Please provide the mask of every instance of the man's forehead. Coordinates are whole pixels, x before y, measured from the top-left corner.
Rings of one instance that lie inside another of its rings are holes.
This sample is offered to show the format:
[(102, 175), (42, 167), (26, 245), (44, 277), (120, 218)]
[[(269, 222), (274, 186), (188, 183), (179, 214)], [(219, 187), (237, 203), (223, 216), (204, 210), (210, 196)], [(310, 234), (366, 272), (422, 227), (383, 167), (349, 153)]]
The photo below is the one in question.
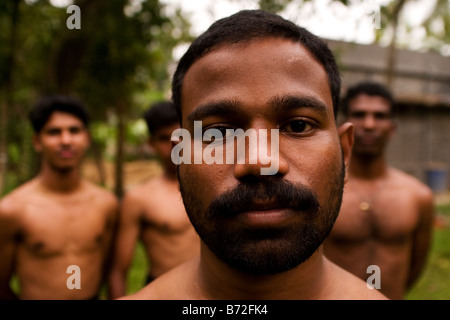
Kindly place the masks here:
[(349, 101), (349, 105), (350, 111), (365, 109), (382, 110), (386, 111), (391, 112), (391, 104), (388, 99), (378, 95), (370, 95), (363, 93), (356, 96)]
[(45, 127), (56, 126), (65, 126), (67, 125), (84, 127), (84, 124), (82, 120), (75, 115), (71, 113), (62, 111), (54, 111), (50, 116), (44, 126), (45, 129)]
[[(253, 53), (256, 56), (262, 56), (263, 53), (271, 53), (276, 55), (281, 54), (289, 55), (289, 59), (291, 62), (307, 60), (313, 60), (317, 62), (317, 60), (303, 44), (294, 40), (281, 37), (265, 37), (259, 38), (250, 39), (244, 42), (228, 43), (219, 44), (214, 46), (195, 60), (186, 73), (187, 75), (193, 67), (205, 61), (212, 61), (213, 65), (209, 66), (210, 71), (219, 70), (223, 70), (226, 66), (226, 62), (234, 57), (237, 51), (238, 52), (243, 63), (247, 57)], [(279, 51), (280, 45), (289, 49), (287, 50)], [(216, 61), (222, 62), (217, 64)]]
[[(234, 98), (227, 96), (218, 97), (217, 94), (226, 94), (225, 89), (238, 86), (243, 79), (254, 79), (255, 90), (260, 82), (271, 83), (270, 92), (274, 91), (272, 96), (281, 96), (277, 91), (282, 86), (291, 86), (288, 91), (295, 87), (295, 91), (314, 86), (319, 87), (322, 94), (320, 99), (326, 100), (322, 102), (332, 109), (332, 99), (327, 74), (324, 68), (307, 49), (300, 44), (291, 40), (282, 38), (264, 38), (245, 43), (228, 46), (220, 46), (198, 59), (191, 67), (186, 74), (182, 92), (183, 117), (188, 116), (192, 111), (191, 107), (204, 104), (196, 100), (200, 97), (209, 96), (210, 100), (230, 100)], [(208, 88), (209, 94), (201, 89)], [(326, 90), (326, 99), (322, 96)], [(191, 110), (186, 110), (187, 105)]]

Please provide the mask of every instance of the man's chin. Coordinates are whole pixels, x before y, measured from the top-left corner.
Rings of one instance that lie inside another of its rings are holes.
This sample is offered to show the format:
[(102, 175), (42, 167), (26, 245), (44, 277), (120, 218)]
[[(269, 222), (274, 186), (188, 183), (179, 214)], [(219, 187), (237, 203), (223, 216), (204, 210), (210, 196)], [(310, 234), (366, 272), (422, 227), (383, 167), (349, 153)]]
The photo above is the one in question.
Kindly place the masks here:
[(52, 170), (60, 174), (68, 174), (75, 170), (78, 167), (74, 165), (55, 165), (55, 164), (51, 166)]
[(305, 261), (311, 256), (313, 252), (306, 254), (301, 253), (297, 254), (292, 254), (292, 252), (287, 252), (283, 251), (278, 248), (278, 249), (263, 252), (256, 250), (250, 252), (232, 255), (227, 253), (227, 257), (222, 257), (222, 260), (230, 267), (245, 273), (257, 275), (270, 275), (282, 273), (294, 269)]
[[(233, 241), (228, 238), (222, 237), (222, 241), (216, 239), (209, 243), (210, 250), (230, 267), (245, 273), (261, 275), (268, 275), (281, 273), (293, 269), (305, 261), (310, 257), (320, 244), (322, 239), (317, 237), (317, 235), (312, 236), (311, 234), (304, 238), (292, 236), (293, 231), (285, 231), (273, 229), (271, 230), (253, 230), (240, 237), (231, 237)], [(298, 231), (299, 235), (303, 232)]]
[(359, 148), (354, 148), (353, 154), (363, 158), (375, 158), (381, 155), (379, 148), (375, 147), (364, 147)]

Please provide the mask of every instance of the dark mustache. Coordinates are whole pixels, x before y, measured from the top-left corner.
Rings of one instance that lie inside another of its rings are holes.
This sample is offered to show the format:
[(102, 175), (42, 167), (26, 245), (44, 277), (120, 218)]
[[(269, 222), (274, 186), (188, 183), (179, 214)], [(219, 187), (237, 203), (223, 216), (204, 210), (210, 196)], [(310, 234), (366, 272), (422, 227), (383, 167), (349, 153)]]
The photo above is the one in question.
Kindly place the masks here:
[(308, 212), (313, 214), (317, 212), (320, 206), (317, 197), (313, 191), (306, 187), (300, 184), (294, 184), (288, 181), (280, 179), (272, 179), (268, 178), (265, 180), (260, 180), (256, 182), (243, 182), (233, 189), (228, 191), (221, 195), (212, 202), (208, 208), (207, 212), (207, 216), (230, 216), (251, 210), (251, 207), (255, 204), (255, 200), (266, 202), (276, 202), (280, 208), (291, 208), (295, 210)]

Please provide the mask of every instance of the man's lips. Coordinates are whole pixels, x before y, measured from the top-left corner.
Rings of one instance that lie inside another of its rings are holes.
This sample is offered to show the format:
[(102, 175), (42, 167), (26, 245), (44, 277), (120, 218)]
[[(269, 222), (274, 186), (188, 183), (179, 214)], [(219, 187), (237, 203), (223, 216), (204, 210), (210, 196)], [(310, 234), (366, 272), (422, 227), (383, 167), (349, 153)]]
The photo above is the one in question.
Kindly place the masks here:
[(285, 222), (295, 215), (295, 210), (289, 207), (284, 204), (280, 204), (276, 202), (256, 202), (258, 203), (253, 203), (248, 206), (236, 216), (238, 221), (244, 224), (249, 226), (260, 227), (276, 226), (280, 224)]
[(376, 143), (378, 141), (378, 137), (377, 137), (373, 135), (361, 135), (357, 137), (359, 142), (360, 143), (368, 145)]
[(247, 211), (242, 213), (238, 215), (238, 220), (243, 223), (250, 226), (257, 227), (279, 226), (281, 224), (285, 223), (292, 218), (295, 214), (294, 210), (289, 208), (280, 208), (278, 209), (265, 210), (255, 211)]
[(264, 211), (282, 208), (287, 206), (285, 205), (287, 204), (283, 204), (275, 200), (274, 201), (254, 199), (252, 203), (248, 204), (246, 207), (246, 211)]
[(67, 159), (69, 158), (73, 158), (75, 156), (75, 152), (70, 150), (63, 150), (58, 152), (58, 156), (61, 158)]

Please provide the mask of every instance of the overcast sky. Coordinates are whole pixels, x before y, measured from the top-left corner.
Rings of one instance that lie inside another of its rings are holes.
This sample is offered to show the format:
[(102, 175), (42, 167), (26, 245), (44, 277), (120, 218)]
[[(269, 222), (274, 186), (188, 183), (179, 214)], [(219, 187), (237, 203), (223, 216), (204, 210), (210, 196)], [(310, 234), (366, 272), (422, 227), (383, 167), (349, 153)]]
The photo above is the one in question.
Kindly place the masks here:
[[(369, 8), (375, 6), (365, 5), (355, 6), (350, 9), (339, 3), (334, 3), (330, 5), (329, 0), (316, 0), (316, 1), (304, 4), (300, 11), (297, 4), (291, 4), (281, 15), (307, 28), (312, 32), (320, 36), (335, 39), (353, 41), (361, 43), (371, 43), (374, 37), (372, 21), (370, 15)], [(205, 30), (213, 21), (230, 15), (242, 9), (251, 9), (257, 7), (257, 0), (198, 0), (194, 1), (178, 0), (162, 0), (162, 2), (172, 5), (181, 6), (182, 10), (191, 15), (193, 23), (193, 27), (192, 31), (197, 34)], [(377, 3), (378, 1), (366, 1), (366, 3)], [(354, 28), (357, 24), (360, 28)]]
[[(393, 0), (350, 0), (352, 5), (347, 7), (335, 1), (329, 0), (315, 0), (303, 4), (300, 11), (299, 4), (304, 1), (294, 1), (281, 15), (286, 18), (293, 21), (319, 36), (328, 39), (340, 40), (365, 44), (373, 43), (375, 35), (374, 31), (376, 10), (382, 5), (390, 2)], [(167, 10), (172, 10), (176, 7), (180, 7), (185, 14), (189, 15), (192, 26), (192, 32), (197, 35), (206, 30), (210, 24), (216, 20), (230, 15), (242, 9), (253, 9), (257, 7), (257, 0), (160, 0), (167, 5)], [(398, 39), (410, 49), (416, 50), (420, 48), (426, 31), (419, 27), (431, 10), (436, 0), (416, 0), (407, 2), (403, 11), (402, 19), (414, 30), (407, 34), (401, 30)], [(53, 4), (64, 7), (71, 4), (73, 0), (50, 0)], [(138, 5), (142, 0), (130, 0), (132, 4)], [(450, 45), (443, 51), (450, 55)], [(34, 0), (27, 0), (28, 3)]]

